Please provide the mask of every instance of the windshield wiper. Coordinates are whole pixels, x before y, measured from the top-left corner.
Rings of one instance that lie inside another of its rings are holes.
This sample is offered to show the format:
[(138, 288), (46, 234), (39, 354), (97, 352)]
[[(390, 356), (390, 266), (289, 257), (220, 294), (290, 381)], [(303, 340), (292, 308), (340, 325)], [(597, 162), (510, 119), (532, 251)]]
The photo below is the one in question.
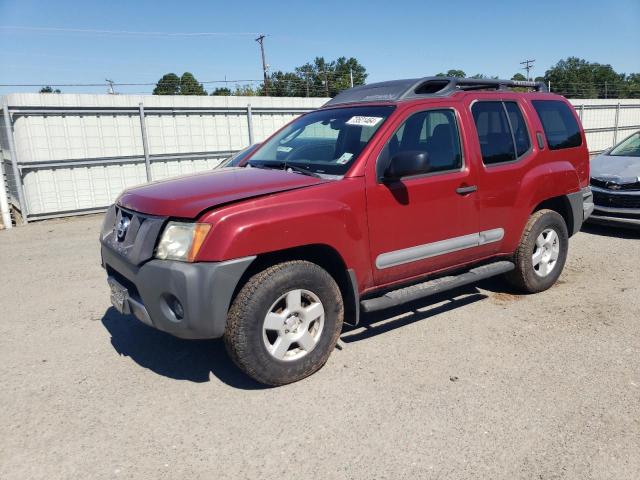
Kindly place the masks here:
[(289, 170), (306, 175), (318, 178), (323, 178), (322, 176), (316, 173), (299, 166), (289, 164), (285, 161), (275, 162), (270, 161), (259, 164), (255, 164), (250, 161), (247, 163), (252, 167), (257, 168), (270, 169)]
[(304, 168), (293, 165), (290, 165), (285, 162), (283, 162), (283, 169), (285, 170), (290, 169), (295, 172), (318, 178), (322, 178), (320, 175)]

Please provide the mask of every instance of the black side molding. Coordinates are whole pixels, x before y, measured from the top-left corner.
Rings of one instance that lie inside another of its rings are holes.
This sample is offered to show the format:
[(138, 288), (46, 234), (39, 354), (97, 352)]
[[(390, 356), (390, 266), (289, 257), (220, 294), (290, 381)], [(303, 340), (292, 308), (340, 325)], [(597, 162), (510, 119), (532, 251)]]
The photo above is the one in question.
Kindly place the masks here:
[(453, 289), (504, 273), (511, 271), (515, 268), (514, 263), (509, 261), (498, 261), (493, 263), (488, 264), (471, 269), (461, 274), (443, 277), (389, 292), (379, 297), (367, 299), (360, 302), (362, 312), (370, 312), (385, 309), (430, 296), (449, 290)]

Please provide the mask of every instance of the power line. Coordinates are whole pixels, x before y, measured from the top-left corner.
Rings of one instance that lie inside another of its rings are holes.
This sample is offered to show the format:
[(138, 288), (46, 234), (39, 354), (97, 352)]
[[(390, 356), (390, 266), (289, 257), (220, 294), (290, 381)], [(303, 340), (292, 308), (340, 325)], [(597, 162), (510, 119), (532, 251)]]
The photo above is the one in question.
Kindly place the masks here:
[[(0, 87), (39, 87), (43, 86), (62, 87), (98, 87), (105, 86), (107, 83), (61, 83), (41, 82), (43, 83), (19, 84), (0, 84)], [(203, 84), (226, 83), (247, 83), (260, 82), (263, 80), (257, 79), (238, 79), (234, 80), (216, 80), (204, 81), (198, 82)], [(129, 82), (125, 83), (109, 82), (112, 86), (156, 86), (158, 82)]]
[(9, 26), (0, 26), (0, 30), (10, 30), (40, 32), (63, 33), (77, 33), (88, 34), (111, 35), (157, 36), (176, 37), (196, 37), (209, 36), (213, 37), (238, 36), (253, 36), (258, 34), (253, 32), (171, 32), (149, 31), (135, 31), (113, 30), (87, 29), (50, 27)]

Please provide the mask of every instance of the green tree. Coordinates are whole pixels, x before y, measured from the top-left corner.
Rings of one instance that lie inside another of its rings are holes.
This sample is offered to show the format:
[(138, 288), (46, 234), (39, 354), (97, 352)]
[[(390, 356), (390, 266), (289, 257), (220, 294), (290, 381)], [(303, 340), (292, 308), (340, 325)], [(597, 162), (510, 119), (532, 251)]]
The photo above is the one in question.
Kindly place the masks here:
[[(353, 75), (353, 86), (363, 85), (367, 77), (366, 68), (353, 57), (340, 57), (333, 61), (328, 61), (323, 57), (316, 57), (314, 60), (296, 68), (294, 73), (297, 77), (297, 84), (301, 86), (296, 89), (296, 95), (315, 97), (334, 96), (341, 91), (351, 87), (351, 79)], [(293, 76), (289, 78), (293, 82)]]
[(262, 86), (255, 88), (251, 85), (236, 85), (233, 95), (238, 96), (260, 96), (262, 91), (263, 91)]
[(292, 72), (288, 72), (276, 71), (271, 74), (270, 79), (268, 95), (280, 97), (293, 97), (304, 96), (304, 85), (302, 79), (296, 74)]
[(620, 97), (625, 98), (640, 98), (640, 73), (633, 73), (625, 76), (625, 83), (621, 93)]
[(180, 78), (174, 73), (167, 73), (157, 82), (156, 86), (153, 91), (153, 95), (176, 95), (180, 93)]
[(211, 93), (212, 96), (229, 96), (233, 93), (232, 92), (229, 88), (225, 87), (219, 87), (214, 90)]
[(333, 67), (331, 76), (332, 80), (330, 84), (330, 95), (333, 96), (340, 91), (351, 87), (351, 78), (353, 78), (353, 86), (364, 85), (367, 77), (366, 68), (358, 62), (356, 58), (339, 57), (335, 62), (330, 62)]
[(565, 96), (575, 98), (610, 98), (624, 94), (625, 80), (625, 75), (616, 73), (611, 65), (592, 62), (576, 57), (569, 57), (560, 61), (545, 72), (545, 82), (551, 82), (552, 90)]
[(332, 88), (333, 77), (332, 76), (334, 68), (334, 62), (328, 62), (322, 57), (316, 57), (313, 64), (314, 66), (315, 76), (314, 89), (316, 94), (311, 96), (322, 97), (332, 97)]
[(50, 86), (45, 86), (40, 89), (39, 93), (53, 93), (60, 94), (61, 92), (61, 90), (59, 89), (55, 89), (55, 90)]
[(189, 72), (184, 72), (180, 79), (180, 95), (208, 95), (202, 84), (197, 81), (193, 74)]
[(464, 78), (466, 77), (466, 73), (462, 70), (458, 69), (451, 69), (444, 73), (439, 73), (435, 76), (443, 77)]

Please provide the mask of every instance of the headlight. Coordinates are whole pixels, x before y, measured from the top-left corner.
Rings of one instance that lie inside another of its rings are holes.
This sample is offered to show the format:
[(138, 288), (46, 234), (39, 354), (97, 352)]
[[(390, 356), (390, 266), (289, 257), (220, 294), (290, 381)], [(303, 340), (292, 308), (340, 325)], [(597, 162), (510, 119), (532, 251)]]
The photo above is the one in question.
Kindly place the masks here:
[(202, 223), (191, 223), (170, 221), (164, 229), (159, 243), (156, 249), (155, 257), (159, 259), (174, 260), (189, 262), (193, 262), (197, 255), (211, 226), (210, 224)]

